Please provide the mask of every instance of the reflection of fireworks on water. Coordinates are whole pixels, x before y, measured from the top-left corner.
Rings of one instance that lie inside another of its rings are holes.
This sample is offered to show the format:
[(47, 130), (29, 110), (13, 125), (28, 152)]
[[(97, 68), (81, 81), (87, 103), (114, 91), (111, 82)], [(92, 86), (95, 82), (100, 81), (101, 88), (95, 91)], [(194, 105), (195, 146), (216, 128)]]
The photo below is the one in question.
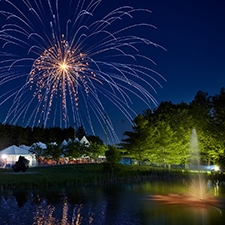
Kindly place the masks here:
[[(0, 55), (1, 59), (0, 68), (0, 83), (1, 89), (8, 85), (17, 87), (0, 94), (0, 106), (11, 99), (12, 103), (5, 118), (5, 122), (15, 123), (22, 122), (34, 126), (40, 124), (46, 127), (49, 122), (49, 118), (55, 118), (50, 122), (55, 126), (66, 127), (73, 124), (85, 126), (84, 121), (88, 121), (91, 130), (94, 135), (93, 117), (104, 130), (104, 122), (107, 112), (102, 101), (106, 99), (119, 109), (130, 122), (133, 118), (132, 101), (131, 96), (136, 96), (148, 106), (152, 103), (157, 104), (149, 90), (155, 90), (151, 82), (161, 86), (156, 77), (164, 78), (149, 67), (154, 62), (147, 56), (139, 53), (139, 45), (162, 47), (145, 38), (146, 28), (153, 28), (151, 24), (142, 22), (136, 23), (133, 19), (136, 13), (141, 13), (141, 17), (145, 18), (150, 12), (149, 10), (135, 9), (129, 6), (125, 6), (115, 9), (99, 19), (97, 8), (102, 0), (97, 1), (93, 0), (89, 2), (84, 0), (72, 1), (47, 1), (42, 0), (32, 1), (27, 0), (17, 1), (0, 1), (0, 13), (5, 22), (0, 31), (0, 38), (2, 42), (3, 50)], [(108, 120), (108, 126), (111, 138), (115, 135), (110, 117)], [(142, 27), (143, 37), (133, 31), (137, 28), (139, 34)], [(124, 19), (126, 26), (120, 26)], [(68, 20), (62, 17), (68, 15)], [(66, 7), (70, 8), (66, 14)], [(130, 25), (126, 25), (129, 18)]]

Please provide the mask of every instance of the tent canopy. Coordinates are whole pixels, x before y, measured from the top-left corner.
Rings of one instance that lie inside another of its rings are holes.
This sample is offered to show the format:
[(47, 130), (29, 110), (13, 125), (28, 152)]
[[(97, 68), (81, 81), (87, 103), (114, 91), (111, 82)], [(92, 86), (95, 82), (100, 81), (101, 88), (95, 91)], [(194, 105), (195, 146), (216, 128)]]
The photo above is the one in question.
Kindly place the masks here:
[(80, 141), (80, 143), (86, 145), (86, 146), (90, 146), (90, 144), (86, 137), (84, 135), (83, 137)]
[(1, 151), (0, 150), (0, 155), (31, 155), (31, 153), (26, 150), (25, 150), (14, 145), (10, 146)]

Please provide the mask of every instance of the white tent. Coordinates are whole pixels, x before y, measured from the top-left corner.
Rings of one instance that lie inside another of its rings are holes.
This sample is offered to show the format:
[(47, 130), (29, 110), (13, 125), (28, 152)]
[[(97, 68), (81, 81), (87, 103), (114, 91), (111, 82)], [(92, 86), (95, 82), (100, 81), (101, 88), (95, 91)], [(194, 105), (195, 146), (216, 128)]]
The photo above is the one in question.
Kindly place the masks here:
[(21, 145), (18, 147), (28, 151), (30, 150), (31, 146)]
[(16, 163), (17, 160), (18, 162), (19, 156), (24, 156), (28, 161), (29, 159), (29, 166), (36, 166), (36, 160), (35, 155), (34, 155), (27, 150), (21, 148), (14, 145), (13, 145), (9, 147), (8, 147), (3, 150), (0, 151), (0, 159), (3, 163), (1, 164), (8, 167), (10, 167)]
[[(77, 142), (81, 144), (85, 144), (88, 148), (90, 145), (90, 143), (84, 135), (80, 141), (79, 140), (77, 137), (74, 141), (75, 142), (76, 144)], [(73, 142), (73, 140), (71, 139), (69, 139), (68, 142), (65, 140), (62, 142), (61, 146), (64, 147), (68, 145), (68, 143), (69, 143)]]
[(47, 149), (47, 145), (41, 142), (37, 142), (32, 145), (32, 146), (36, 145), (43, 149)]
[(90, 143), (84, 135), (83, 137), (80, 141), (81, 144), (83, 144), (88, 147), (90, 146)]

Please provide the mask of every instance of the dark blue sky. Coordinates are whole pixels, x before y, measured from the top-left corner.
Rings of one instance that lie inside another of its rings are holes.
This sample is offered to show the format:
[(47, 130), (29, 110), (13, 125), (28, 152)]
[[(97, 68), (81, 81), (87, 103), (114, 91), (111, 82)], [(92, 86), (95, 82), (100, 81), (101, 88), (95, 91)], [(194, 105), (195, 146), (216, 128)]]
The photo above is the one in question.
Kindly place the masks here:
[[(149, 39), (165, 47), (167, 52), (159, 48), (153, 49), (149, 52), (144, 49), (140, 49), (156, 62), (157, 66), (150, 66), (166, 78), (167, 82), (159, 79), (163, 89), (156, 85), (157, 94), (152, 93), (158, 102), (165, 101), (171, 101), (175, 103), (192, 101), (198, 90), (207, 92), (211, 95), (218, 93), (225, 83), (225, 27), (224, 23), (225, 19), (225, 2), (222, 0), (158, 0), (103, 0), (103, 1), (96, 12), (100, 18), (104, 13), (122, 5), (129, 5), (138, 8), (145, 8), (151, 10), (152, 14), (145, 18), (137, 18), (152, 24), (157, 27), (157, 30), (153, 30), (149, 32)], [(120, 139), (122, 136), (122, 131), (129, 130), (131, 126), (123, 115), (107, 101), (104, 101), (105, 106), (114, 125), (115, 131)], [(132, 107), (139, 114), (148, 107), (145, 104), (135, 98)], [(6, 113), (7, 105), (0, 105), (0, 121), (2, 122)], [(105, 133), (100, 129), (95, 133), (105, 141)], [(121, 20), (121, 27), (127, 21)], [(94, 126), (97, 126), (97, 122), (93, 121)], [(88, 134), (91, 132), (87, 129)], [(124, 119), (124, 123), (120, 122)]]
[(157, 59), (159, 71), (167, 78), (167, 84), (164, 84), (164, 89), (159, 92), (158, 101), (171, 101), (175, 103), (182, 101), (188, 102), (192, 100), (197, 91), (201, 90), (212, 95), (219, 92), (220, 88), (224, 86), (225, 76), (225, 27), (223, 23), (225, 20), (225, 1), (216, 1), (204, 0), (196, 1), (192, 0), (184, 1), (175, 0), (169, 1), (152, 1), (153, 23), (157, 25), (158, 29), (158, 41), (166, 47), (167, 52), (162, 54)]
[[(224, 23), (225, 19), (225, 2), (222, 0), (158, 0), (120, 0), (124, 5), (128, 4), (150, 9), (152, 13), (150, 22), (157, 27), (157, 31), (152, 36), (152, 40), (160, 44), (165, 47), (168, 51), (157, 49), (151, 57), (157, 64), (155, 69), (165, 77), (168, 82), (162, 82), (163, 88), (157, 88), (158, 93), (155, 96), (158, 102), (165, 101), (171, 101), (174, 103), (179, 103), (183, 101), (188, 103), (193, 100), (196, 93), (200, 90), (208, 93), (212, 95), (219, 93), (220, 89), (225, 86), (225, 27)], [(147, 108), (136, 103), (135, 109), (140, 113)], [(117, 122), (117, 129), (119, 132), (119, 122)], [(126, 121), (123, 126), (126, 128)], [(112, 0), (111, 3), (116, 2)]]

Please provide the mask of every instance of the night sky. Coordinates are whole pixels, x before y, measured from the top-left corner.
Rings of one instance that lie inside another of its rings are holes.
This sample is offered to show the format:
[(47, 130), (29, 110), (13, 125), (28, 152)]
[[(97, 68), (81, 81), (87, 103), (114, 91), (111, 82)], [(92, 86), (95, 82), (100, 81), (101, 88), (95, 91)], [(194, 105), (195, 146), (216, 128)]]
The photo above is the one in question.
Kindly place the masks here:
[(208, 0), (204, 1), (182, 1), (176, 0), (168, 1), (152, 1), (153, 23), (157, 25), (158, 29), (158, 41), (165, 46), (167, 50), (166, 54), (157, 55), (158, 69), (167, 79), (167, 83), (163, 85), (164, 89), (159, 91), (158, 97), (158, 101), (171, 101), (175, 103), (183, 101), (187, 102), (191, 101), (198, 90), (206, 91), (211, 95), (217, 94), (224, 85), (225, 77), (225, 27), (223, 23), (225, 20), (225, 1), (212, 1)]
[[(152, 11), (151, 15), (146, 18), (147, 21), (158, 28), (149, 32), (149, 39), (164, 47), (166, 51), (160, 48), (153, 49), (146, 54), (158, 65), (151, 65), (150, 67), (162, 75), (167, 81), (159, 78), (162, 88), (154, 84), (157, 93), (151, 92), (159, 103), (162, 101), (170, 101), (174, 103), (179, 103), (183, 101), (188, 103), (192, 101), (197, 91), (207, 92), (211, 95), (217, 94), (224, 85), (225, 65), (225, 4), (223, 0), (181, 0), (104, 0), (96, 11), (100, 18), (104, 13), (122, 5), (129, 5), (135, 8), (145, 8)], [(110, 116), (119, 139), (122, 139), (122, 132), (130, 129), (131, 125), (120, 111), (116, 109), (106, 101), (103, 102), (108, 110), (108, 116)], [(145, 104), (135, 98), (132, 107), (137, 114), (148, 108)], [(3, 103), (0, 107), (0, 123), (4, 120), (5, 114), (9, 105)], [(95, 135), (100, 136), (105, 142), (105, 134), (101, 129), (97, 130)], [(126, 26), (126, 21), (121, 20), (120, 25)], [(10, 86), (0, 86), (2, 95), (2, 90)], [(155, 104), (152, 104), (151, 108), (155, 108)], [(97, 126), (96, 120), (92, 123)], [(146, 55), (145, 49), (140, 49), (140, 51), (144, 51)], [(143, 20), (145, 18), (133, 18)], [(87, 133), (91, 132), (87, 129)]]

